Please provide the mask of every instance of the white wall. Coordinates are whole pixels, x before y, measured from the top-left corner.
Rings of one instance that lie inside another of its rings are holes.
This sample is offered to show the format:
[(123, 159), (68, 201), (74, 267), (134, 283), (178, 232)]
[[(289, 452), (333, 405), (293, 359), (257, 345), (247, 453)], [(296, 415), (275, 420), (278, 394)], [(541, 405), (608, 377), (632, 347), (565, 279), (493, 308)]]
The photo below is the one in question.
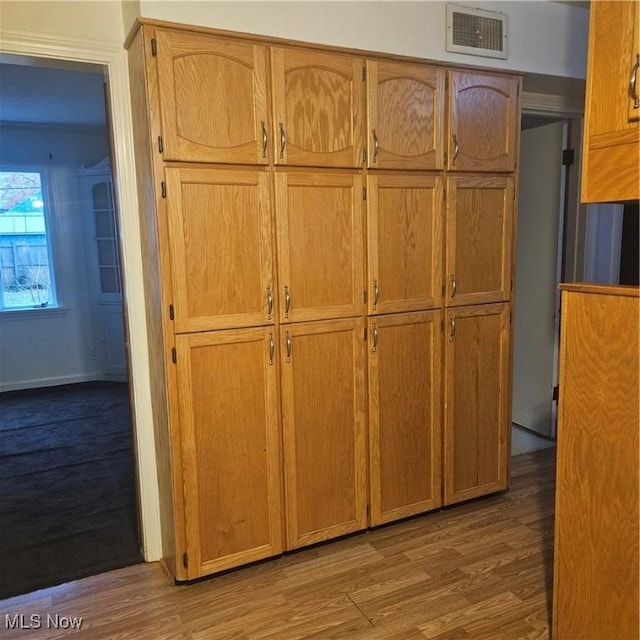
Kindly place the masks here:
[(87, 215), (82, 203), (76, 171), (83, 164), (92, 165), (109, 154), (106, 129), (81, 129), (69, 127), (46, 128), (35, 126), (2, 125), (0, 129), (0, 166), (45, 167), (50, 194), (53, 198), (49, 218), (56, 277), (57, 295), (61, 311), (50, 309), (13, 312), (0, 315), (0, 391), (75, 382), (93, 379), (97, 373), (93, 347), (90, 301), (84, 250), (85, 243), (83, 215)]
[(585, 77), (588, 18), (588, 11), (580, 7), (542, 0), (498, 2), (494, 1), (460, 2), (455, 3), (506, 13), (509, 21), (509, 56), (506, 61), (445, 52), (445, 1), (402, 1), (282, 2), (276, 1), (240, 2), (139, 0), (140, 14), (146, 17), (325, 44), (420, 57), (428, 59), (548, 75), (581, 78)]

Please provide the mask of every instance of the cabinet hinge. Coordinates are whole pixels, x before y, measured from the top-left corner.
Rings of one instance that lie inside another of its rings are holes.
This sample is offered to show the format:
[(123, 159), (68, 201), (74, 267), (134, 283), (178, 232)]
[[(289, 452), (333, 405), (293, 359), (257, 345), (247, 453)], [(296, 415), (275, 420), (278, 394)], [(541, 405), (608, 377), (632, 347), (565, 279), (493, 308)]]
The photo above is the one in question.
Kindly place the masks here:
[(162, 154), (164, 150), (163, 144), (163, 140), (162, 136), (158, 136), (158, 152)]
[(187, 552), (184, 552), (182, 556), (182, 560), (183, 566), (186, 570), (188, 567), (188, 556)]
[(161, 194), (162, 198), (166, 198), (167, 197), (166, 184), (163, 180), (161, 183)]
[(367, 190), (364, 186), (362, 192), (362, 198), (365, 202), (367, 199)]
[(366, 81), (366, 66), (363, 66), (362, 69), (362, 80), (363, 82)]
[(152, 38), (151, 41), (151, 48), (152, 56), (157, 56), (157, 43), (155, 38)]
[(575, 158), (575, 150), (570, 148), (568, 149), (564, 149), (562, 153), (562, 164), (565, 166), (570, 166), (574, 164)]
[(175, 347), (171, 349), (171, 355), (172, 361), (175, 365), (177, 362), (177, 353)]
[(553, 401), (558, 402), (559, 396), (559, 386), (557, 385), (553, 388), (552, 399)]
[(169, 307), (169, 319), (173, 321), (175, 317), (174, 314), (174, 308), (173, 304), (170, 304)]

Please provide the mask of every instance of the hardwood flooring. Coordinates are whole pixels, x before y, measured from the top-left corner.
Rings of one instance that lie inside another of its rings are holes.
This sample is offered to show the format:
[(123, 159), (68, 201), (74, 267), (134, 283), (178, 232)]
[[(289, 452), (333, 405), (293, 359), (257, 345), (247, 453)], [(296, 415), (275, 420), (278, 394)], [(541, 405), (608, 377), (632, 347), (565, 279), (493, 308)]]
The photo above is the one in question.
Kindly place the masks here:
[[(52, 639), (72, 637), (102, 640), (295, 640), (299, 639), (394, 640), (481, 638), (496, 640), (549, 638), (551, 614), (555, 448), (514, 457), (511, 489), (506, 493), (466, 503), (297, 552), (185, 586), (173, 586), (157, 563), (137, 565), (0, 602), (0, 636), (4, 639)], [(81, 629), (72, 627), (81, 618)]]

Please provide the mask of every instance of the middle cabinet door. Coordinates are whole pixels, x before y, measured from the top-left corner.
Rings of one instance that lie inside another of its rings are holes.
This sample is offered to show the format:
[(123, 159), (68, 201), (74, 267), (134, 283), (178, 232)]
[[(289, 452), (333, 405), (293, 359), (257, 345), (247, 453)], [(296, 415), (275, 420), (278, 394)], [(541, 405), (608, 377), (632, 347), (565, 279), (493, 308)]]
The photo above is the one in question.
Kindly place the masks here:
[(363, 196), (361, 175), (356, 172), (286, 172), (276, 174), (276, 214), (280, 308), (280, 320), (286, 323), (363, 315), (364, 309), (363, 268), (364, 239), (363, 234)]

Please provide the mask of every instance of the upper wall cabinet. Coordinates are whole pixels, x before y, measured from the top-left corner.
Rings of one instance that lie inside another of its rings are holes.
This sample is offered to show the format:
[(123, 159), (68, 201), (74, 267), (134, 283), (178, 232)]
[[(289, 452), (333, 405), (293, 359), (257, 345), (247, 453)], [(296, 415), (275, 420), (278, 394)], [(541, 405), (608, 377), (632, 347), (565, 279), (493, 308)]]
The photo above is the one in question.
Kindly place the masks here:
[(445, 70), (426, 65), (389, 61), (367, 61), (367, 104), (368, 166), (373, 168), (422, 169), (428, 170), (441, 169), (443, 165), (442, 132), (443, 128)]
[(156, 35), (158, 77), (161, 88), (159, 98), (161, 117), (163, 157), (167, 160), (255, 164), (266, 164), (268, 151), (268, 112), (266, 47), (189, 32), (158, 29)]
[(279, 164), (332, 167), (358, 167), (362, 165), (364, 106), (363, 60), (345, 55), (287, 48), (273, 48), (272, 53), (275, 153), (275, 162)]
[(516, 165), (519, 128), (519, 93), (520, 79), (516, 77), (460, 71), (449, 71), (449, 118), (447, 134), (448, 154), (448, 169), (459, 171), (513, 171)]

